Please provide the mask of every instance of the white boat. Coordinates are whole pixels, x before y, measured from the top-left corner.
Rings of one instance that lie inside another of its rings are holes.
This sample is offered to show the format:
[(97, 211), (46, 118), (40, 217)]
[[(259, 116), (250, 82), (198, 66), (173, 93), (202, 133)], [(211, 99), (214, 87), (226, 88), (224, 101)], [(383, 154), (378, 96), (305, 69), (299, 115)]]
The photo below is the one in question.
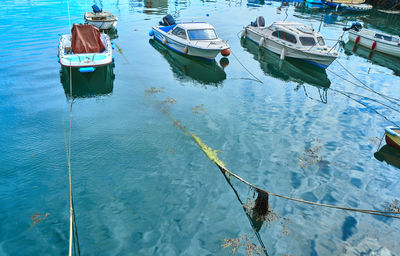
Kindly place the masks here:
[(230, 48), (227, 42), (219, 38), (213, 26), (205, 22), (188, 22), (176, 23), (170, 14), (163, 18), (163, 22), (160, 22), (160, 25), (152, 27), (152, 29), (149, 34), (151, 36), (173, 50), (186, 55), (198, 57), (209, 60), (214, 60), (216, 56), (220, 53), (224, 56), (228, 56), (230, 53)]
[(346, 28), (343, 30), (348, 30), (349, 34), (349, 40), (353, 42), (357, 45), (358, 44), (373, 50), (400, 58), (400, 37), (387, 34), (368, 29), (362, 27), (361, 23), (353, 23), (350, 28)]
[(365, 4), (365, 0), (328, 0), (324, 3), (328, 6), (337, 10), (355, 12), (364, 12), (369, 11), (373, 9), (373, 5)]
[(82, 72), (94, 72), (95, 67), (107, 65), (111, 63), (113, 59), (113, 55), (112, 44), (109, 36), (103, 33), (100, 33), (99, 29), (87, 24), (74, 24), (70, 35), (62, 35), (60, 39), (58, 53), (59, 61), (62, 66), (78, 68)]
[(258, 44), (260, 48), (266, 49), (280, 55), (281, 59), (290, 58), (299, 59), (317, 66), (321, 68), (327, 68), (339, 55), (335, 49), (326, 45), (322, 35), (311, 28), (297, 22), (275, 22), (271, 25), (267, 27), (264, 27), (265, 22), (263, 17), (258, 17), (256, 21), (245, 27), (242, 33), (242, 37), (245, 37), (253, 41)]
[(102, 30), (108, 30), (113, 29), (115, 28), (117, 24), (118, 18), (109, 12), (104, 12), (96, 5), (92, 5), (93, 12), (85, 12), (84, 16), (85, 22), (85, 23), (90, 24)]

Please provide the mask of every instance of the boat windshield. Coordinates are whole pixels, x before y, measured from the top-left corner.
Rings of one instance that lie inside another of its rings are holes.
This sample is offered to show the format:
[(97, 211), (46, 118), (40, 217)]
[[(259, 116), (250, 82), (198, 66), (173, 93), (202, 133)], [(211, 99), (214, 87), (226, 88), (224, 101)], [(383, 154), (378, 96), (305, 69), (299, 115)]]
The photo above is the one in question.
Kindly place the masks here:
[(196, 29), (192, 30), (188, 30), (187, 32), (189, 36), (190, 40), (210, 40), (217, 39), (217, 37), (216, 33), (214, 29)]
[(375, 38), (387, 40), (386, 41), (400, 42), (398, 41), (400, 40), (394, 37), (381, 34), (376, 33), (375, 36)]
[(316, 45), (315, 39), (312, 37), (299, 37), (300, 40), (303, 46), (312, 46)]
[(317, 37), (318, 44), (321, 46), (324, 46), (325, 44), (324, 39), (321, 37)]

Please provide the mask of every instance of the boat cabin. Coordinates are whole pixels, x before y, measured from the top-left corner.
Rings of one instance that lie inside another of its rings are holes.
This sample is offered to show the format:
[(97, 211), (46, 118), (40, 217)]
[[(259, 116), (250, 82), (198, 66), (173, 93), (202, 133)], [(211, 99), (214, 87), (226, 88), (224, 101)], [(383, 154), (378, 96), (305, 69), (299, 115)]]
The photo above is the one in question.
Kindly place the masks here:
[(321, 34), (317, 32), (315, 32), (312, 28), (304, 26), (303, 24), (294, 22), (292, 23), (284, 22), (286, 23), (279, 23), (276, 22), (267, 28), (272, 31), (272, 36), (287, 42), (287, 43), (299, 46), (308, 47), (315, 47), (313, 46), (321, 47), (325, 47), (326, 45), (324, 40)]
[(162, 30), (182, 39), (187, 40), (193, 41), (204, 40), (214, 40), (218, 39), (218, 37), (214, 27), (207, 23), (203, 22), (191, 22), (187, 23), (183, 23), (175, 24), (170, 26), (158, 27)]

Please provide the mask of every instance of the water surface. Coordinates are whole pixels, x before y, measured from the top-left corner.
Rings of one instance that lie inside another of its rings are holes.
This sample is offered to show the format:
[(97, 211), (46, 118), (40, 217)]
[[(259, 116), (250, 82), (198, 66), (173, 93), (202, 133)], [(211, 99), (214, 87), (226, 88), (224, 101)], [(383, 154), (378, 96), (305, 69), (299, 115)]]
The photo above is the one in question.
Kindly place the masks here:
[[(342, 79), (339, 75), (360, 84), (345, 71), (341, 64), (364, 83), (383, 94), (400, 99), (400, 83), (399, 70), (390, 59), (369, 60), (363, 51), (352, 52), (352, 47), (341, 48), (339, 62), (334, 62), (327, 71), (318, 71), (301, 63), (286, 61), (281, 64), (275, 55), (258, 51), (257, 46), (236, 37), (243, 27), (260, 15), (265, 17), (267, 23), (284, 19), (302, 22), (320, 30), (327, 39), (337, 39), (342, 33), (342, 27), (354, 21), (362, 21), (369, 27), (399, 34), (399, 19), (386, 14), (354, 15), (322, 12), (293, 5), (279, 9), (281, 2), (255, 4), (242, 1), (74, 1), (70, 0), (71, 23), (83, 22), (83, 15), (94, 2), (119, 17), (118, 31), (113, 37), (121, 52), (115, 51), (115, 64), (101, 70), (98, 76), (73, 73), (73, 106), (71, 158), (76, 217), (82, 255), (230, 255), (229, 249), (221, 248), (222, 238), (235, 238), (247, 233), (257, 245), (248, 221), (235, 195), (216, 166), (208, 160), (192, 139), (179, 130), (162, 110), (168, 105), (168, 113), (212, 148), (221, 150), (220, 157), (229, 169), (251, 182), (273, 192), (316, 202), (357, 208), (380, 209), (400, 196), (400, 178), (395, 153), (385, 149), (375, 156), (384, 127), (392, 124), (370, 108), (374, 109), (395, 123), (399, 116), (397, 112), (365, 98), (363, 105), (331, 89), (355, 93), (388, 102), (378, 96)], [(0, 255), (66, 255), (68, 248), (69, 208), (68, 181), (64, 135), (68, 132), (69, 102), (68, 70), (63, 70), (57, 62), (57, 47), (60, 34), (69, 32), (67, 1), (7, 1), (0, 2), (3, 19), (1, 25), (0, 102)], [(398, 221), (385, 218), (305, 205), (270, 196), (270, 206), (281, 218), (261, 228), (260, 235), (270, 255), (333, 255), (370, 253), (400, 255), (400, 245), (397, 238), (400, 228)], [(219, 55), (215, 62), (206, 64), (182, 57), (149, 40), (148, 32), (167, 12), (179, 17), (197, 17), (214, 25), (220, 37), (228, 40), (234, 54), (262, 83), (257, 82), (231, 54), (228, 66), (221, 67)], [(232, 181), (243, 201), (253, 195), (245, 185)], [(31, 216), (47, 213), (47, 217), (34, 225)]]

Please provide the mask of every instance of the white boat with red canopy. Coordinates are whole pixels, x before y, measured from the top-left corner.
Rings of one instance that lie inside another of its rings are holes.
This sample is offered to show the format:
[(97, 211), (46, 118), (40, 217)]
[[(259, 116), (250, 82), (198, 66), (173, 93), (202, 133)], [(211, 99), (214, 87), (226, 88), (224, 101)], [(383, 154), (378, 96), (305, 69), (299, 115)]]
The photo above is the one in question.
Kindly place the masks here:
[(62, 35), (60, 39), (58, 55), (60, 64), (63, 66), (69, 67), (80, 68), (80, 72), (90, 72), (94, 71), (95, 67), (107, 65), (111, 63), (113, 58), (113, 54), (111, 41), (107, 34), (100, 33), (99, 29), (88, 24), (74, 24), (71, 30), (71, 35)]
[(172, 50), (182, 53), (186, 55), (198, 57), (209, 60), (214, 60), (216, 56), (220, 53), (224, 56), (228, 56), (230, 53), (230, 48), (227, 42), (219, 38), (213, 26), (205, 22), (189, 22), (175, 23), (175, 21), (171, 15), (167, 15), (159, 25), (153, 27), (149, 34)]

